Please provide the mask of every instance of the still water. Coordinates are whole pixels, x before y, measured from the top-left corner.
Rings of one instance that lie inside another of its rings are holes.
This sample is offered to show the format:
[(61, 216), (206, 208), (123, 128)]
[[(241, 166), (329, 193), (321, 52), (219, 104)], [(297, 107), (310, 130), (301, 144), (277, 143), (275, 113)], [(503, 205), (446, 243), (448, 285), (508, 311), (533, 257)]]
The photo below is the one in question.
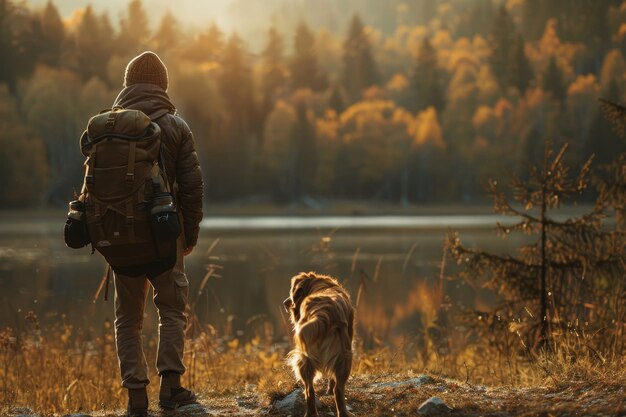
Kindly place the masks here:
[[(286, 327), (280, 304), (288, 293), (290, 277), (299, 272), (313, 270), (335, 276), (346, 283), (356, 302), (358, 288), (362, 289), (360, 311), (369, 316), (392, 316), (397, 307), (405, 304), (416, 287), (427, 282), (436, 286), (440, 279), (453, 274), (456, 267), (443, 257), (442, 247), (445, 235), (451, 230), (458, 230), (465, 245), (512, 253), (521, 242), (518, 238), (503, 240), (495, 235), (493, 224), (507, 219), (489, 215), (431, 216), (337, 217), (212, 217), (204, 220), (198, 245), (186, 262), (192, 310), (199, 323), (212, 325), (221, 332), (230, 331), (246, 334), (260, 322), (268, 323), (275, 335), (284, 334)], [(23, 327), (26, 312), (35, 311), (44, 329), (67, 322), (78, 328), (98, 327), (113, 317), (112, 284), (109, 301), (92, 301), (106, 266), (99, 254), (91, 255), (89, 249), (73, 250), (66, 247), (62, 240), (63, 213), (35, 218), (17, 215), (9, 221), (0, 222), (0, 326)], [(468, 307), (489, 304), (489, 295), (458, 280), (445, 279), (445, 292), (451, 299)], [(146, 333), (156, 332), (154, 307), (149, 303), (146, 319)], [(208, 270), (214, 271), (200, 291)]]

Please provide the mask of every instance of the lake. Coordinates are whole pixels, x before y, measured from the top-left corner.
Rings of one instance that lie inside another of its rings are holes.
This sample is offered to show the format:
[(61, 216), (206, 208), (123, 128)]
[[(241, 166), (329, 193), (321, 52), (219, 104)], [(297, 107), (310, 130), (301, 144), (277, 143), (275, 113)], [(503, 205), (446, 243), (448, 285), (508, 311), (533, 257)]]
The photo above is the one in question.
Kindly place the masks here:
[[(470, 308), (487, 308), (494, 298), (486, 291), (474, 288), (464, 282), (446, 278), (455, 271), (455, 266), (444, 259), (443, 276), (441, 272), (444, 238), (449, 230), (458, 230), (465, 245), (512, 253), (524, 237), (516, 237), (504, 240), (496, 236), (492, 226), (498, 221), (511, 220), (487, 214), (478, 215), (271, 217), (210, 217), (203, 220), (199, 244), (186, 261), (192, 311), (201, 326), (209, 324), (222, 333), (285, 335), (287, 328), (281, 302), (288, 294), (290, 277), (299, 272), (312, 270), (332, 275), (345, 282), (355, 301), (359, 298), (359, 323), (386, 335), (413, 330), (415, 326), (414, 315), (425, 311), (440, 295), (440, 283), (451, 302)], [(33, 310), (38, 316), (43, 330), (67, 323), (88, 332), (101, 327), (105, 320), (113, 318), (113, 287), (111, 283), (109, 301), (92, 301), (106, 266), (99, 254), (91, 255), (89, 249), (73, 250), (66, 247), (62, 237), (64, 212), (33, 216), (18, 213), (0, 223), (0, 285), (2, 301), (0, 326), (23, 327), (26, 313)], [(148, 302), (145, 327), (147, 333), (156, 333), (154, 307)], [(200, 287), (208, 269), (214, 270), (201, 292)]]

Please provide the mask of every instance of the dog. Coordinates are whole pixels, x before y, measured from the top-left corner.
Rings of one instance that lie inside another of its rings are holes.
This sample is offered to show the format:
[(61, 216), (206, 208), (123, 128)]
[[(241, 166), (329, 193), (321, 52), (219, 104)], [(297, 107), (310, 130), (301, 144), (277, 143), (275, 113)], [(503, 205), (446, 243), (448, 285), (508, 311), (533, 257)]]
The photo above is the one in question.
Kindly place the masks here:
[(345, 401), (345, 385), (351, 371), (354, 312), (349, 294), (334, 278), (310, 272), (297, 274), (291, 280), (290, 296), (283, 302), (285, 309), (290, 315), (294, 330), (295, 349), (289, 354), (289, 361), (296, 376), (305, 386), (306, 411), (305, 417), (317, 417), (314, 383), (315, 378), (322, 375), (328, 378), (328, 394), (333, 394), (338, 417), (354, 417), (347, 409)]

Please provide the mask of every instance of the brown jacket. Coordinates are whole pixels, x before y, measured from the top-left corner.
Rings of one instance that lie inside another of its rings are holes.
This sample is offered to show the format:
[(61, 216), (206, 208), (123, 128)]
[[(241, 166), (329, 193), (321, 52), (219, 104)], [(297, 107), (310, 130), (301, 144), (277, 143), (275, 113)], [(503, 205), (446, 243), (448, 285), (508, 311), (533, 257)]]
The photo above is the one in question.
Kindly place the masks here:
[(196, 245), (198, 237), (200, 220), (202, 220), (203, 186), (202, 176), (191, 130), (184, 120), (176, 114), (176, 110), (165, 91), (156, 85), (148, 84), (133, 84), (123, 89), (115, 100), (114, 105), (129, 109), (141, 110), (161, 127), (161, 143), (166, 174), (171, 186), (176, 182), (178, 189), (177, 196), (178, 206), (184, 220), (184, 231), (187, 247)]

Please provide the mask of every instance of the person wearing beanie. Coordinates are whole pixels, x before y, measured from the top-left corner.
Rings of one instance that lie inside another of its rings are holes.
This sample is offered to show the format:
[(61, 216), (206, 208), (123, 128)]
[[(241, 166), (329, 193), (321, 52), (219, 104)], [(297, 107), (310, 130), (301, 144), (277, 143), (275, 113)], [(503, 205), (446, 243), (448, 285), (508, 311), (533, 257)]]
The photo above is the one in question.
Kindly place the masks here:
[(174, 191), (177, 211), (182, 219), (182, 233), (178, 240), (176, 253), (166, 259), (146, 265), (114, 269), (115, 299), (115, 332), (117, 352), (123, 386), (128, 390), (128, 417), (146, 417), (148, 412), (148, 400), (146, 387), (149, 383), (147, 365), (142, 346), (142, 330), (145, 302), (149, 286), (153, 286), (154, 300), (159, 315), (159, 339), (156, 365), (160, 380), (159, 406), (167, 411), (196, 401), (195, 394), (181, 386), (181, 377), (186, 370), (183, 362), (184, 342), (184, 333), (187, 323), (188, 282), (184, 266), (184, 257), (190, 254), (197, 242), (200, 222), (202, 218), (203, 181), (192, 133), (188, 125), (178, 114), (167, 93), (169, 84), (167, 68), (158, 55), (147, 50), (131, 60), (125, 70), (123, 88), (112, 106), (141, 111), (160, 127), (161, 158), (166, 178)]

